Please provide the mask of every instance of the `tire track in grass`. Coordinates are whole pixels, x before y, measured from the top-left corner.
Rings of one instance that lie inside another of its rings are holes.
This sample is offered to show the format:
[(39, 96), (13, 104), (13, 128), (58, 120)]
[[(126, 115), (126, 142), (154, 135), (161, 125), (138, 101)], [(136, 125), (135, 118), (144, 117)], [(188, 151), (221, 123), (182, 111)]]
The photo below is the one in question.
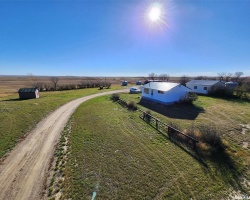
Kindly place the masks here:
[[(123, 121), (123, 126), (121, 130), (123, 130), (125, 133), (125, 130), (130, 133), (129, 136), (133, 136), (134, 140), (143, 148), (143, 151), (148, 151), (148, 153), (150, 153), (152, 157), (156, 157), (155, 156), (159, 159), (157, 160), (165, 160), (169, 162), (173, 167), (177, 173), (178, 174), (179, 174), (183, 181), (181, 182), (185, 182), (192, 196), (192, 198), (197, 199), (192, 191), (192, 188), (185, 177), (183, 173), (179, 170), (177, 166), (172, 160), (176, 160), (177, 163), (180, 163), (180, 161), (184, 161), (178, 156), (176, 158), (176, 153), (172, 155), (175, 156), (173, 157), (170, 155), (172, 154), (166, 154), (161, 151), (160, 151), (159, 147), (155, 146), (154, 148), (152, 145), (147, 146), (147, 148), (145, 148), (144, 141), (142, 143), (142, 140), (138, 139), (138, 136), (134, 135), (132, 131), (134, 127), (136, 128), (138, 127), (136, 126), (134, 126), (130, 123), (131, 127), (132, 125), (133, 127), (130, 128), (126, 126), (128, 125)], [(171, 152), (175, 152), (177, 150), (176, 147), (171, 144)], [(178, 194), (181, 194), (180, 185), (179, 187), (178, 181), (176, 184), (178, 184), (177, 186), (180, 193)], [(166, 159), (165, 155), (168, 155), (168, 157), (172, 157), (170, 159)], [(169, 181), (170, 180), (166, 181), (165, 185), (169, 185)], [(157, 154), (150, 152), (158, 152)], [(147, 150), (151, 149), (150, 150), (150, 151)], [(162, 137), (161, 135), (160, 137)], [(146, 138), (145, 139), (146, 141)]]
[[(121, 132), (120, 131), (120, 135), (122, 135), (122, 138), (127, 138), (122, 140), (124, 141), (125, 139), (126, 143), (122, 142), (121, 145), (122, 145), (121, 148), (117, 149), (118, 154), (119, 152), (123, 154), (128, 160), (133, 166), (131, 167), (134, 167), (139, 168), (138, 163), (133, 162), (134, 160), (135, 162), (136, 158), (131, 156), (131, 153), (133, 154), (135, 152), (132, 150), (136, 149), (142, 152), (143, 152), (140, 147), (139, 149), (138, 146), (134, 145), (134, 138), (131, 139), (131, 135), (129, 134), (128, 133), (122, 124), (124, 120), (122, 119), (118, 121), (120, 122), (116, 124), (118, 128)], [(145, 153), (141, 154), (140, 153), (140, 158), (144, 157), (143, 158), (143, 159), (146, 163), (150, 164), (148, 161), (147, 156), (146, 158)], [(131, 176), (130, 182), (137, 181), (138, 183), (138, 180), (136, 180), (136, 176)], [(121, 137), (119, 138), (113, 138), (114, 142), (119, 142)], [(115, 117), (119, 117), (121, 116), (117, 113)], [(126, 154), (124, 154), (123, 150), (127, 151)], [(127, 163), (129, 164), (127, 166), (131, 166), (130, 163)], [(117, 139), (119, 139), (119, 141), (114, 141)], [(132, 147), (131, 148), (131, 143), (134, 146)], [(144, 173), (144, 175), (142, 176), (148, 175)], [(128, 152), (128, 151), (132, 151), (130, 152), (132, 153)], [(140, 183), (140, 178), (139, 181)], [(124, 167), (126, 168), (128, 167)], [(122, 169), (121, 170), (122, 172)]]
[[(196, 198), (195, 193), (194, 195), (193, 190), (192, 188), (185, 177), (185, 175), (176, 167), (177, 165), (172, 162), (171, 159), (168, 159), (168, 160), (176, 170), (182, 179), (183, 181), (181, 182), (185, 182), (187, 187), (189, 188), (189, 192), (191, 193), (193, 199), (195, 200)], [(161, 188), (160, 191), (159, 195), (157, 195), (155, 199), (161, 199), (162, 195), (164, 194), (164, 190), (168, 187), (169, 184), (167, 180), (165, 184), (166, 185), (165, 188)], [(173, 154), (174, 156), (173, 160), (176, 160), (176, 163), (181, 163), (182, 159), (181, 160), (179, 156), (176, 157), (175, 154)], [(163, 154), (158, 148), (157, 150), (158, 152), (162, 154)], [(171, 145), (171, 148), (177, 148), (175, 147)], [(176, 181), (176, 180), (177, 179), (173, 180)], [(178, 182), (177, 183), (178, 185)]]
[[(176, 166), (171, 160), (173, 158), (167, 159), (166, 160), (165, 154), (164, 154), (160, 151), (159, 151), (157, 147), (153, 148), (151, 145), (147, 145), (147, 148), (145, 145), (146, 142), (144, 140), (149, 140), (146, 138), (143, 140), (139, 139), (138, 138), (138, 137), (133, 134), (132, 129), (128, 128), (125, 124), (123, 120), (123, 125), (121, 129), (126, 135), (133, 136), (133, 140), (139, 145), (142, 152), (148, 152), (144, 154), (143, 154), (145, 159), (146, 157), (147, 159), (146, 154), (151, 156), (153, 158), (157, 158), (157, 160), (162, 160), (166, 161), (171, 164), (174, 169), (176, 173), (181, 175), (180, 177), (182, 178), (184, 182), (186, 181), (184, 176), (181, 174), (179, 170)], [(181, 188), (180, 190), (180, 185), (177, 183), (175, 183), (179, 192), (180, 195), (182, 195)], [(169, 180), (167, 180), (164, 185), (167, 183), (169, 183)], [(156, 154), (152, 152), (157, 152), (161, 154)], [(126, 132), (130, 133), (131, 134), (126, 134)], [(162, 168), (162, 164), (160, 164), (161, 166)], [(194, 197), (194, 194), (193, 195)]]

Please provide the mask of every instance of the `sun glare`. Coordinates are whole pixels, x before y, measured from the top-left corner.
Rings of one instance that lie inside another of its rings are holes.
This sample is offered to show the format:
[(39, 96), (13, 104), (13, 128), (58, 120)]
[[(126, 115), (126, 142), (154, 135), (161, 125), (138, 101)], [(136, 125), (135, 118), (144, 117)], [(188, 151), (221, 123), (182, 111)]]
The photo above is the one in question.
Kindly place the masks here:
[(167, 1), (159, 0), (150, 0), (145, 10), (144, 17), (145, 17), (145, 21), (147, 25), (150, 29), (154, 29), (156, 30), (160, 28), (163, 29), (166, 27), (169, 27), (170, 15), (171, 10), (172, 8), (171, 4), (171, 0)]
[(160, 20), (161, 14), (161, 10), (159, 6), (152, 6), (149, 10), (148, 16), (150, 21), (154, 22)]

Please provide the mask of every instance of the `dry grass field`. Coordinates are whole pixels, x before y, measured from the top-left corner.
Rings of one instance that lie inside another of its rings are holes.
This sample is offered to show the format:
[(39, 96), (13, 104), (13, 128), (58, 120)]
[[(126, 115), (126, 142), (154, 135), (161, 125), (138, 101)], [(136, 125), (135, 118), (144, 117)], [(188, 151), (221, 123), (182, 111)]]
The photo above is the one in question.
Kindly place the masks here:
[[(11, 95), (16, 94), (19, 88), (26, 87), (31, 87), (33, 83), (44, 83), (51, 84), (50, 77), (44, 76), (0, 76), (0, 97), (8, 96)], [(129, 77), (106, 77), (108, 78), (102, 77), (82, 77), (66, 76), (64, 77), (59, 77), (59, 80), (58, 85), (73, 84), (78, 84), (82, 81), (98, 81), (102, 82), (106, 80), (107, 81), (111, 83), (113, 85), (120, 85), (122, 80), (127, 80), (129, 84), (134, 85), (135, 85), (136, 81), (139, 80), (143, 81), (147, 79), (146, 78), (140, 77), (135, 78)]]
[[(32, 87), (33, 82), (34, 83), (42, 83), (51, 84), (50, 77), (48, 76), (1, 76), (0, 74), (0, 97), (8, 96), (11, 95), (16, 94), (19, 88), (26, 87)], [(128, 81), (129, 86), (135, 85), (136, 81), (139, 80), (143, 82), (149, 78), (147, 77), (88, 77), (66, 76), (60, 76), (59, 79), (58, 85), (74, 84), (78, 84), (83, 81), (98, 81), (102, 82), (106, 81), (111, 83), (113, 85), (121, 85), (121, 82), (124, 80)], [(173, 77), (172, 76), (171, 81), (175, 82), (179, 82), (177, 77)]]

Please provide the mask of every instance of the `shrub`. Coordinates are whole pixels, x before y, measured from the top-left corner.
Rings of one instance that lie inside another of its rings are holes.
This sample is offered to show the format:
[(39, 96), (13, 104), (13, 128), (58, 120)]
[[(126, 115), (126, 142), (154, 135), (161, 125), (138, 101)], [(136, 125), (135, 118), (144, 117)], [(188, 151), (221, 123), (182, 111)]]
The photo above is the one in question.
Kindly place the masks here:
[(193, 138), (197, 139), (197, 134), (196, 136), (197, 129), (194, 125), (193, 123), (186, 131), (186, 134), (192, 137)]
[(198, 99), (198, 96), (193, 92), (189, 92), (187, 95), (183, 96), (179, 102), (179, 103), (190, 104), (191, 104)]
[(247, 82), (242, 85), (236, 88), (235, 92), (236, 96), (240, 98), (241, 99), (250, 99), (250, 94), (249, 96), (250, 90), (250, 82)]
[(111, 86), (111, 83), (110, 82), (106, 82), (106, 87), (108, 90)]
[(119, 94), (115, 93), (111, 95), (111, 100), (116, 101), (118, 101), (120, 98)]
[(170, 126), (173, 128), (178, 129), (176, 130), (180, 130), (180, 128), (176, 123), (172, 122), (170, 122), (169, 125)]
[(223, 146), (220, 135), (218, 131), (214, 125), (200, 125), (198, 128), (200, 132), (200, 137), (201, 141), (205, 142), (206, 143), (212, 147), (216, 150), (222, 150), (224, 149)]
[(230, 88), (223, 87), (219, 85), (214, 85), (214, 87), (213, 85), (209, 91), (208, 90), (208, 95), (216, 97), (232, 97), (233, 95), (234, 90), (232, 89), (228, 89)]
[[(177, 140), (178, 136), (178, 132), (174, 131), (176, 130), (170, 129), (169, 128), (168, 133), (169, 137), (172, 138), (176, 138)], [(170, 121), (169, 126), (177, 130), (180, 130), (180, 127), (176, 124), (172, 122), (171, 123)]]
[(128, 109), (131, 110), (137, 110), (137, 107), (135, 102), (134, 101), (130, 101), (127, 105)]

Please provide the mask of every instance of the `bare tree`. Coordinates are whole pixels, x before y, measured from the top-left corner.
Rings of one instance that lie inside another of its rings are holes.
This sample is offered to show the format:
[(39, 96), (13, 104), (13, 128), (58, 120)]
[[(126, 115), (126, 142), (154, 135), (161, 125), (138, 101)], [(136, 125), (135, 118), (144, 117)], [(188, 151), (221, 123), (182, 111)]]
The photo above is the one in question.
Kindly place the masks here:
[(189, 80), (189, 78), (185, 75), (184, 75), (181, 77), (180, 78), (179, 82), (180, 84), (185, 86), (185, 85)]
[(29, 73), (27, 74), (28, 78), (29, 86), (31, 87), (35, 87), (37, 79), (36, 78), (32, 73)]
[(34, 85), (34, 87), (38, 89), (39, 91), (43, 91), (44, 87), (44, 83), (42, 82), (36, 82)]
[(197, 80), (207, 80), (209, 78), (206, 76), (198, 76), (193, 79)]
[(154, 80), (157, 78), (157, 74), (153, 73), (151, 73), (148, 75), (149, 79)]
[(234, 81), (240, 84), (242, 81), (241, 80), (241, 76), (245, 73), (241, 72), (235, 72), (234, 77)]
[(160, 80), (168, 82), (170, 77), (169, 74), (160, 74), (159, 77)]
[(57, 86), (59, 79), (59, 77), (50, 77), (50, 81), (51, 81), (54, 87), (54, 90), (57, 90)]
[(226, 82), (230, 81), (230, 79), (232, 75), (231, 73), (221, 72), (223, 73), (218, 73), (218, 75), (221, 81), (226, 81)]

